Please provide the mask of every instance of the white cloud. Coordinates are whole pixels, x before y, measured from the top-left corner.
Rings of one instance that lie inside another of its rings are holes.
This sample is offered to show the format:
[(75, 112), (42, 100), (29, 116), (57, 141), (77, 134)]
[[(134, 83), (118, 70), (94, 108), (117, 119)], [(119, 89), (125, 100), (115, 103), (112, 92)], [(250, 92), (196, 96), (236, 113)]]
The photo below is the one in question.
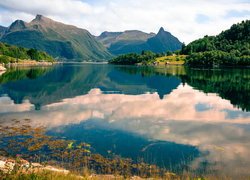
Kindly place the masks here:
[[(160, 27), (162, 26), (176, 36), (182, 41), (189, 42), (205, 35), (214, 35), (219, 33), (223, 30), (228, 28), (234, 23), (250, 18), (250, 12), (249, 14), (250, 4), (248, 1), (240, 1), (232, 0), (226, 1), (222, 0), (218, 1), (201, 0), (188, 0), (184, 1), (180, 0), (159, 0), (155, 1), (149, 0), (140, 0), (136, 1), (132, 0), (114, 0), (110, 1), (106, 0), (98, 0), (91, 2), (87, 1), (73, 0), (1, 0), (0, 3), (1, 10), (0, 23), (4, 25), (10, 24), (14, 19), (23, 19), (29, 21), (32, 19), (31, 17), (37, 14), (41, 14), (66, 23), (76, 25), (79, 27), (88, 29), (92, 33), (96, 35), (106, 30), (111, 31), (121, 31), (129, 29), (136, 29), (148, 32), (157, 32)], [(200, 23), (196, 21), (199, 14), (208, 17), (210, 20), (205, 23)], [(234, 12), (236, 11), (240, 12), (237, 15), (228, 16), (228, 12)]]

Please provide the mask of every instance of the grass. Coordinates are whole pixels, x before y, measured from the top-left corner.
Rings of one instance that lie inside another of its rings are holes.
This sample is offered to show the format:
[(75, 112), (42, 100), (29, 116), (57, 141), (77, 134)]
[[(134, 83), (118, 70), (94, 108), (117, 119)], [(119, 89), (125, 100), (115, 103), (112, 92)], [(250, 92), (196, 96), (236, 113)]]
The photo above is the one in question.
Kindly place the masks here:
[(183, 65), (185, 63), (186, 55), (172, 55), (170, 56), (165, 56), (157, 58), (156, 58), (155, 62), (159, 63), (159, 65), (163, 65), (167, 64), (172, 65)]
[(0, 64), (3, 63), (7, 64), (9, 63), (13, 64), (11, 63), (15, 63), (21, 65), (31, 65), (46, 64), (52, 63), (54, 62), (53, 60), (49, 60), (43, 61), (39, 60), (23, 59), (14, 58), (9, 56), (3, 55), (0, 54)]
[(57, 172), (47, 171), (38, 171), (40, 172), (24, 173), (6, 174), (1, 177), (0, 179), (7, 180), (75, 180), (86, 179), (82, 177), (72, 174), (66, 174)]

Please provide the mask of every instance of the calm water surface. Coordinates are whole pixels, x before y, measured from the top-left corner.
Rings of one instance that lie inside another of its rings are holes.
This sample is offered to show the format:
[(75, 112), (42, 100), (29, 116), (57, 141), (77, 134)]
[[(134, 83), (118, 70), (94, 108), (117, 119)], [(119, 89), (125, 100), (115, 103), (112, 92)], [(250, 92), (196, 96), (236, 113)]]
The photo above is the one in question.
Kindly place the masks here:
[(13, 119), (30, 119), (33, 126), (43, 126), (47, 128), (47, 134), (89, 143), (93, 147), (92, 151), (107, 156), (111, 153), (130, 158), (136, 161), (142, 159), (147, 162), (176, 171), (182, 171), (188, 168), (200, 172), (213, 172), (231, 175), (250, 175), (250, 69), (223, 69), (205, 70), (171, 66), (166, 68), (115, 66), (104, 64), (66, 64), (48, 68), (18, 69), (12, 69), (0, 76), (0, 123), (6, 125)]

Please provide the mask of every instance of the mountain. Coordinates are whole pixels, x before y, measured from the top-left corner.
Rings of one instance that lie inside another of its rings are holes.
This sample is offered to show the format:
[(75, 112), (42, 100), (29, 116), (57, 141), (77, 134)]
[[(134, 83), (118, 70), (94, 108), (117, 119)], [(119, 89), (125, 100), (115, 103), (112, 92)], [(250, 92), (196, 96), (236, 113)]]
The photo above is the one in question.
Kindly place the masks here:
[(6, 27), (0, 26), (0, 38), (1, 38), (3, 34), (4, 34), (7, 29)]
[(168, 51), (172, 51), (180, 49), (182, 44), (179, 40), (168, 32), (161, 28), (157, 34), (151, 33), (147, 33), (135, 30), (126, 31), (122, 32), (104, 32), (99, 36), (95, 38), (104, 45), (113, 54), (117, 55), (131, 53), (140, 53), (144, 50), (148, 50), (152, 51), (156, 53), (160, 53)]
[(53, 20), (48, 18), (41, 15), (37, 15), (35, 19), (28, 23), (21, 20), (17, 20), (14, 22), (6, 29), (1, 38), (0, 41), (10, 44), (16, 45), (28, 48), (33, 48), (44, 51), (56, 58), (62, 59), (83, 61), (84, 60), (105, 60), (110, 59), (111, 55), (104, 46), (95, 39), (87, 30), (75, 27), (71, 25), (67, 25)]
[(181, 49), (182, 43), (174, 36), (170, 33), (166, 31), (161, 27), (159, 31), (156, 36), (152, 37), (153, 38), (148, 39), (147, 43), (150, 48), (149, 50), (153, 51), (154, 52), (159, 53), (169, 51), (173, 51)]
[(117, 37), (123, 33), (121, 32), (108, 32), (106, 31), (104, 32), (99, 36), (96, 37), (97, 40), (101, 42), (104, 46), (108, 48), (109, 46), (110, 48), (111, 43), (115, 42)]

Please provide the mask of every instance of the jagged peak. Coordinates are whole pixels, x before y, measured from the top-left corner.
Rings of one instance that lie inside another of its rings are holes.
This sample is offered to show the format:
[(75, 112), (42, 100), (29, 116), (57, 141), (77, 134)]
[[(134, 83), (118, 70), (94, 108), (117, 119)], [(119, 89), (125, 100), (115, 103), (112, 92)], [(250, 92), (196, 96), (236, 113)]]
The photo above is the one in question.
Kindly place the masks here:
[(53, 20), (42, 15), (38, 14), (37, 14), (35, 18), (35, 19), (32, 20), (32, 22), (40, 22), (53, 21)]
[(166, 31), (162, 26), (157, 34), (158, 36), (167, 35), (168, 34), (169, 35), (173, 35), (171, 33), (167, 31)]
[(158, 34), (166, 32), (163, 27), (161, 27), (158, 32)]
[(15, 21), (10, 25), (8, 29), (10, 30), (8, 31), (13, 31), (22, 29), (26, 28), (26, 22), (25, 22), (22, 20), (17, 20)]
[(76, 26), (65, 24), (61, 22), (59, 22), (44, 16), (39, 14), (37, 14), (35, 18), (36, 19), (34, 19), (29, 23), (27, 24), (30, 26), (38, 25), (42, 25), (44, 27), (61, 27), (62, 29), (62, 25), (65, 29), (66, 27), (69, 28), (77, 28)]
[(19, 24), (24, 25), (25, 25), (25, 22), (22, 20), (15, 20), (11, 25)]
[(41, 20), (43, 17), (44, 19), (43, 15), (37, 14), (35, 18), (35, 20)]

